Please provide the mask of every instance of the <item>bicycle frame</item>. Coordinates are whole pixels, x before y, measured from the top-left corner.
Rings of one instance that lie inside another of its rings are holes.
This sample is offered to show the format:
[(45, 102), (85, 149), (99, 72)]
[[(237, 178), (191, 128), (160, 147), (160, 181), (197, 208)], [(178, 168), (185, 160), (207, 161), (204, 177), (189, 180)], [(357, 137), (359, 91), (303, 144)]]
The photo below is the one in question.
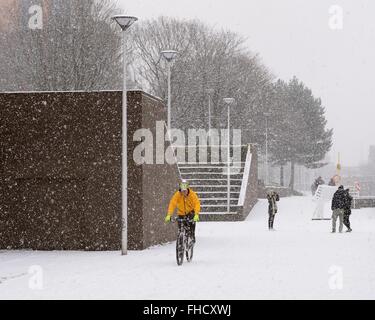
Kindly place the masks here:
[(193, 250), (194, 244), (191, 242), (189, 242), (190, 236), (190, 228), (187, 223), (193, 222), (193, 220), (187, 217), (177, 217), (172, 219), (173, 222), (180, 222), (181, 224), (181, 229), (179, 226), (176, 244), (176, 255), (177, 263), (178, 265), (182, 265), (184, 257), (185, 254), (188, 262), (192, 261)]

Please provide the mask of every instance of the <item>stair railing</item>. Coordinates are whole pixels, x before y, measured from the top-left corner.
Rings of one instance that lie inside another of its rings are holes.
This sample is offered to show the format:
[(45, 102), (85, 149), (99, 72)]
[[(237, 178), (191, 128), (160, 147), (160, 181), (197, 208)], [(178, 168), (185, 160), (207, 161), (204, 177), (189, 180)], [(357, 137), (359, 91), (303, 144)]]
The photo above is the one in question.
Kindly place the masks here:
[(248, 180), (250, 176), (250, 172), (252, 157), (251, 148), (250, 143), (247, 148), (247, 152), (246, 157), (244, 168), (242, 181), (240, 190), (240, 194), (239, 198), (238, 203), (239, 206), (243, 206), (245, 201), (246, 193), (248, 184)]

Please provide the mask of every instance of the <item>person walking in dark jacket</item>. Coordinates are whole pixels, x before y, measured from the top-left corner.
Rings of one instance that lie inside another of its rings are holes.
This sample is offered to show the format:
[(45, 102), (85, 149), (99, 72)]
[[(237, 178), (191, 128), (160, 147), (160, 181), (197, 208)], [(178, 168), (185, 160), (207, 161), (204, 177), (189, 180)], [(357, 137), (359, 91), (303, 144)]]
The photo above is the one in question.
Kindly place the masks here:
[(267, 198), (269, 206), (268, 207), (269, 218), (268, 223), (269, 230), (271, 231), (275, 230), (273, 228), (274, 218), (277, 211), (278, 210), (276, 202), (279, 201), (279, 196), (275, 191), (271, 190), (267, 193)]
[(347, 200), (346, 193), (343, 186), (341, 185), (335, 193), (333, 197), (332, 202), (331, 208), (333, 212), (332, 217), (332, 233), (336, 233), (336, 226), (337, 218), (339, 218), (339, 232), (341, 233), (343, 229), (343, 222), (344, 210), (346, 206)]
[(350, 225), (350, 221), (351, 209), (353, 198), (350, 194), (349, 191), (349, 189), (346, 189), (345, 192), (346, 197), (346, 201), (344, 210), (343, 223), (347, 228), (347, 231), (345, 232), (351, 232), (352, 230)]

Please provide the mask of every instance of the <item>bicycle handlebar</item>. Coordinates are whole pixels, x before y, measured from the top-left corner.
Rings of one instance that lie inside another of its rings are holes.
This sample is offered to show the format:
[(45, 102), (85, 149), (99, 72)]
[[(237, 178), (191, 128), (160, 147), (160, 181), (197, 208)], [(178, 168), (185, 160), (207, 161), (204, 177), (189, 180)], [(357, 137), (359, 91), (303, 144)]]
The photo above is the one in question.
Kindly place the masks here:
[(177, 222), (179, 220), (184, 220), (189, 222), (193, 222), (194, 220), (191, 218), (185, 216), (181, 217), (177, 216), (178, 217), (173, 217), (171, 218), (171, 222)]

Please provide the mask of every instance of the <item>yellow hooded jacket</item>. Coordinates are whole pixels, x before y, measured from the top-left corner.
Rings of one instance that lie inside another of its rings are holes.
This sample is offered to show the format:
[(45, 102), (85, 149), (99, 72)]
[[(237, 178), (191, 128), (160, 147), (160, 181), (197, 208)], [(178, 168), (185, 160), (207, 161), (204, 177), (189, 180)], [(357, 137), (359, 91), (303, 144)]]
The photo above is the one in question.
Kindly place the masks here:
[(200, 201), (197, 194), (190, 188), (189, 187), (189, 192), (187, 196), (186, 197), (181, 193), (183, 192), (178, 191), (175, 193), (170, 201), (168, 209), (168, 214), (169, 216), (173, 215), (174, 212), (177, 207), (177, 214), (180, 216), (184, 216), (194, 211), (195, 215), (200, 213)]

